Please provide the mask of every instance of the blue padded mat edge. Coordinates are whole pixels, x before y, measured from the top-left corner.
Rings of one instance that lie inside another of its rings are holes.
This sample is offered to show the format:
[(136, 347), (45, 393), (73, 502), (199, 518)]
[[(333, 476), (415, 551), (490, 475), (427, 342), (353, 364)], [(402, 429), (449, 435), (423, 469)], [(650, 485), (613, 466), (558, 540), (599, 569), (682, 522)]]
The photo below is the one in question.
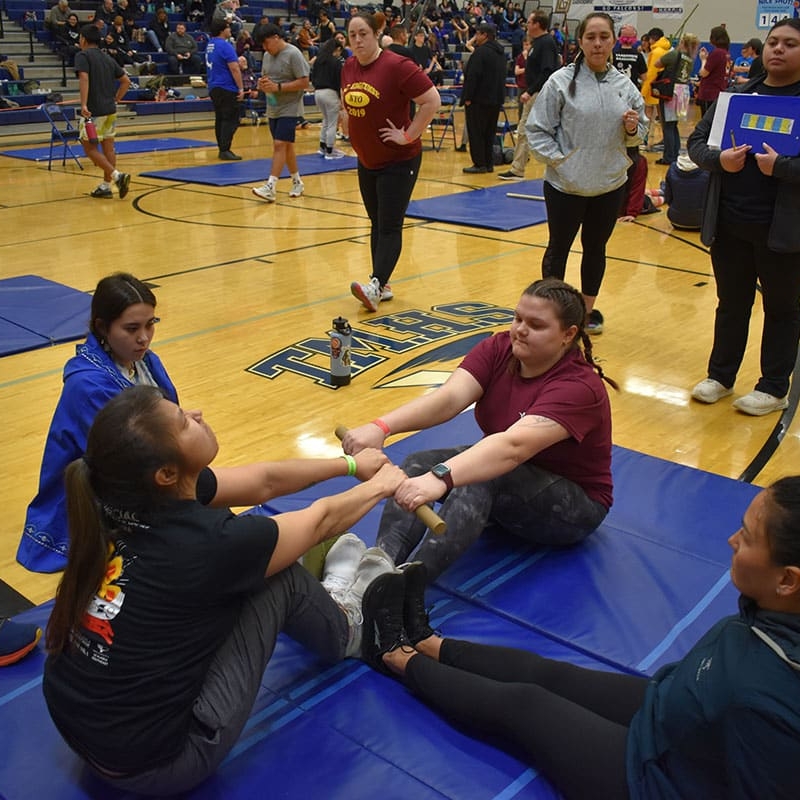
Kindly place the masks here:
[[(682, 655), (714, 619), (735, 612), (736, 595), (727, 579), (729, 552), (726, 541), (758, 488), (615, 446), (613, 464), (617, 500), (602, 527), (583, 545), (560, 551), (533, 548), (492, 529), (427, 592), (432, 621), (449, 635), (502, 645), (520, 646), (590, 667), (651, 673), (663, 663)], [(292, 800), (310, 797), (356, 800), (373, 796), (377, 786), (392, 787), (392, 795), (430, 800), (550, 799), (558, 796), (536, 769), (493, 743), (462, 732), (415, 699), (400, 684), (353, 660), (325, 668), (300, 646), (282, 635), (262, 683), (262, 689), (242, 738), (216, 775), (187, 795), (192, 800), (256, 797), (268, 784), (271, 794)], [(9, 732), (6, 759), (0, 759), (0, 796), (9, 800), (132, 797), (110, 791), (93, 779), (61, 742), (47, 715), (40, 688), (43, 653), (40, 649), (19, 664), (0, 670), (0, 729)], [(413, 450), (475, 440), (479, 433), (470, 412), (446, 424), (390, 445), (388, 452), (396, 463)], [(294, 508), (353, 483), (344, 477), (252, 511), (266, 514)], [(19, 619), (45, 623), (50, 608), (47, 604), (20, 615)], [(373, 542), (378, 518), (376, 511), (361, 525), (364, 538)]]
[(48, 345), (81, 338), (87, 334), (91, 303), (90, 295), (67, 286), (33, 275), (24, 275), (0, 280), (0, 356), (21, 352)]
[[(182, 149), (217, 147), (213, 141), (200, 141), (192, 139), (168, 137), (170, 138), (152, 138), (137, 140), (115, 140), (115, 150), (118, 155), (140, 154), (148, 152), (167, 151)], [(50, 148), (48, 147), (13, 149), (0, 151), (0, 155), (15, 158), (34, 161), (48, 161)], [(53, 160), (60, 158), (64, 147), (58, 145), (54, 147)], [(82, 148), (78, 145), (72, 149), (79, 158), (86, 158)]]
[(542, 196), (542, 180), (531, 180), (419, 200), (412, 200), (406, 213), (408, 217), (503, 231), (510, 231), (545, 222), (547, 217), (544, 201), (507, 197), (508, 193)]
[[(271, 159), (256, 159), (237, 162), (225, 162), (216, 164), (142, 172), (141, 177), (157, 178), (182, 182), (218, 186), (226, 186), (264, 181), (270, 175)], [(316, 153), (297, 156), (299, 172), (304, 176), (353, 169), (357, 167), (357, 158), (350, 156), (335, 160), (326, 160)], [(288, 176), (288, 168), (284, 168), (282, 176)]]

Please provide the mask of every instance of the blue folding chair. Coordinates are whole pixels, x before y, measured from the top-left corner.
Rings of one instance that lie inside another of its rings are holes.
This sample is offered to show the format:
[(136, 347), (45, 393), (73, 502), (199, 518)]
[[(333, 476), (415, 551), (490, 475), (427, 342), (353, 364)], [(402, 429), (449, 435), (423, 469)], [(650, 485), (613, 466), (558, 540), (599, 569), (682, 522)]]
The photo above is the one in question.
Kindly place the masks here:
[(83, 167), (70, 145), (70, 142), (79, 142), (79, 130), (75, 128), (62, 107), (55, 103), (45, 103), (38, 107), (51, 125), (51, 136), (48, 160), (48, 170), (51, 170), (54, 147), (58, 145), (63, 145), (62, 167), (66, 165), (67, 154), (72, 157), (82, 171)]
[[(455, 94), (445, 92), (441, 92), (441, 105), (439, 110), (430, 123), (431, 145), (436, 152), (440, 150), (446, 137), (449, 128), (452, 136), (454, 149), (456, 146), (455, 113), (458, 99)], [(435, 128), (440, 128), (441, 132), (437, 144), (435, 132)]]

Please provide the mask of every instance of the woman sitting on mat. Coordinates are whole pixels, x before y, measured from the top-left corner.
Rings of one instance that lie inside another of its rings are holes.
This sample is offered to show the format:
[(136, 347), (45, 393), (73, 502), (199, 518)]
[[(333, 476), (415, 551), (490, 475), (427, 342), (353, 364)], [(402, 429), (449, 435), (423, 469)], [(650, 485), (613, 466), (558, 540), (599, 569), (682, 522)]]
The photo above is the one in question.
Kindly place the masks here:
[(565, 546), (582, 541), (603, 521), (612, 502), (610, 406), (600, 367), (592, 360), (592, 345), (584, 330), (585, 308), (580, 292), (553, 278), (536, 281), (521, 294), (510, 330), (487, 338), (475, 347), (441, 387), (347, 433), (343, 439), (344, 453), (356, 454), (364, 447), (382, 447), (386, 435), (429, 428), (451, 419), (475, 403), (475, 417), (485, 436), (477, 444), (418, 452), (409, 456), (402, 466), (408, 477), (383, 512), (376, 543), (398, 564), (406, 561), (424, 537), (426, 528), (411, 512), (425, 503), (442, 500), (440, 514), (447, 524), (446, 534), (426, 537), (414, 557), (424, 562), (433, 580), (477, 539), (490, 521), (534, 544)]
[(366, 620), (377, 621), (377, 635), (363, 655), (374, 667), (400, 676), (412, 691), (454, 721), (502, 738), (527, 757), (566, 799), (671, 800), (694, 798), (773, 800), (796, 798), (800, 757), (800, 476), (781, 479), (755, 497), (744, 515), (742, 526), (728, 541), (733, 550), (730, 575), (740, 593), (739, 614), (723, 619), (708, 631), (683, 659), (660, 669), (653, 678), (587, 669), (545, 658), (531, 652), (443, 638), (431, 629), (424, 605), (425, 567), (410, 564), (403, 573), (384, 574), (375, 581), (363, 609)]
[(119, 393), (99, 411), (90, 430), (85, 455), (68, 466), (65, 477), (72, 546), (47, 629), (43, 690), (50, 714), (64, 739), (102, 779), (122, 791), (161, 796), (187, 791), (214, 772), (236, 742), (251, 711), (279, 631), (284, 630), (328, 662), (360, 654), (362, 595), (375, 576), (393, 568), (382, 554), (365, 551), (356, 536), (343, 536), (329, 553), (325, 573), (340, 542), (349, 550), (354, 539), (356, 559), (344, 558), (338, 584), (349, 587), (334, 600), (326, 590), (331, 574), (321, 583), (296, 561), (310, 548), (346, 529), (397, 488), (404, 475), (375, 449), (351, 459), (328, 459), (364, 481), (342, 494), (321, 498), (305, 509), (270, 517), (232, 514), (228, 507), (255, 503), (270, 488), (294, 492), (316, 479), (304, 461), (253, 464), (226, 469), (208, 466), (218, 452), (217, 440), (199, 411), (184, 411), (152, 386), (136, 386)]
[(24, 567), (37, 572), (54, 572), (62, 570), (66, 563), (69, 541), (63, 480), (67, 465), (83, 454), (89, 428), (98, 410), (123, 389), (137, 383), (161, 387), (170, 399), (177, 402), (176, 390), (159, 358), (149, 349), (159, 320), (155, 315), (156, 299), (150, 288), (131, 274), (119, 272), (99, 280), (92, 298), (88, 337), (64, 367), (63, 387), (46, 439), (37, 494), (28, 507), (23, 533), (16, 558)]

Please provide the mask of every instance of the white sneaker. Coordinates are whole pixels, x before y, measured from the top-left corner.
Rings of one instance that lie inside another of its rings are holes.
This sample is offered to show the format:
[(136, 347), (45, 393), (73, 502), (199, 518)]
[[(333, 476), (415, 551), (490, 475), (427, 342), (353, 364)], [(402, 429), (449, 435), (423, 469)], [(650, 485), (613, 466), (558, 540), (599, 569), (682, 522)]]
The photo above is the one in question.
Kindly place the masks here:
[(354, 657), (360, 655), (361, 651), (363, 620), (363, 612), (362, 607), (364, 594), (369, 585), (379, 576), (386, 573), (395, 572), (393, 560), (381, 548), (372, 547), (365, 550), (356, 568), (355, 579), (350, 588), (344, 595), (336, 598), (338, 604), (347, 616), (350, 627), (348, 642), (345, 653), (345, 657)]
[(259, 187), (254, 187), (252, 190), (253, 194), (269, 202), (275, 202), (276, 198), (276, 191), (275, 184), (267, 182)]
[(753, 391), (741, 397), (732, 404), (734, 408), (747, 414), (754, 416), (760, 416), (768, 414), (774, 411), (786, 409), (788, 405), (788, 401), (787, 397), (779, 398), (767, 393), (756, 390)]
[(351, 283), (351, 292), (364, 306), (368, 311), (375, 312), (381, 300), (381, 289), (378, 279), (374, 277), (366, 284), (362, 284), (358, 282)]
[(732, 388), (727, 388), (715, 379), (707, 378), (697, 384), (693, 389), (691, 393), (692, 398), (703, 403), (712, 404), (724, 397), (731, 395), (733, 392)]
[(335, 148), (329, 153), (326, 152), (324, 156), (325, 160), (335, 160), (343, 158), (346, 154), (342, 151)]
[(322, 585), (329, 594), (336, 599), (343, 597), (353, 584), (358, 566), (366, 549), (366, 545), (359, 537), (352, 533), (345, 533), (337, 539), (329, 551), (325, 559), (322, 581)]
[(380, 296), (381, 301), (385, 301), (392, 300), (394, 297), (390, 284), (386, 283), (381, 289)]
[(292, 186), (289, 192), (289, 197), (294, 198), (299, 197), (303, 194), (304, 190), (304, 184), (301, 180), (293, 179)]

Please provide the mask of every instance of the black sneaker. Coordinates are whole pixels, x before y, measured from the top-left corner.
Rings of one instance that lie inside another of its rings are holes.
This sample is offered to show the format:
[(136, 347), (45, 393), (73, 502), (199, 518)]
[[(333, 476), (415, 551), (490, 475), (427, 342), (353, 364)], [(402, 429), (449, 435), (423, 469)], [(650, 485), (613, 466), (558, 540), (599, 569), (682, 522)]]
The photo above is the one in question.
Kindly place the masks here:
[(115, 182), (118, 189), (120, 199), (122, 199), (128, 194), (131, 177), (130, 174), (124, 173), (120, 173)]
[(385, 653), (395, 649), (404, 643), (403, 616), (405, 585), (405, 575), (395, 572), (381, 574), (372, 581), (364, 593), (362, 606), (363, 620), (361, 654), (362, 660), (375, 669), (386, 674), (390, 674), (381, 657)]
[(425, 592), (428, 581), (427, 570), (423, 562), (418, 561), (399, 566), (405, 578), (405, 594), (403, 606), (403, 622), (406, 636), (411, 645), (415, 645), (419, 642), (435, 634), (429, 623), (429, 617), (425, 605)]
[(501, 173), (498, 176), (499, 179), (507, 181), (520, 181), (524, 180), (524, 176), (517, 175), (517, 174), (510, 170), (509, 171)]
[(98, 186), (89, 195), (94, 198), (109, 199), (113, 198), (113, 194), (111, 188)]
[(588, 314), (585, 328), (587, 333), (591, 335), (597, 335), (603, 333), (604, 321), (603, 315), (596, 309), (594, 309)]

